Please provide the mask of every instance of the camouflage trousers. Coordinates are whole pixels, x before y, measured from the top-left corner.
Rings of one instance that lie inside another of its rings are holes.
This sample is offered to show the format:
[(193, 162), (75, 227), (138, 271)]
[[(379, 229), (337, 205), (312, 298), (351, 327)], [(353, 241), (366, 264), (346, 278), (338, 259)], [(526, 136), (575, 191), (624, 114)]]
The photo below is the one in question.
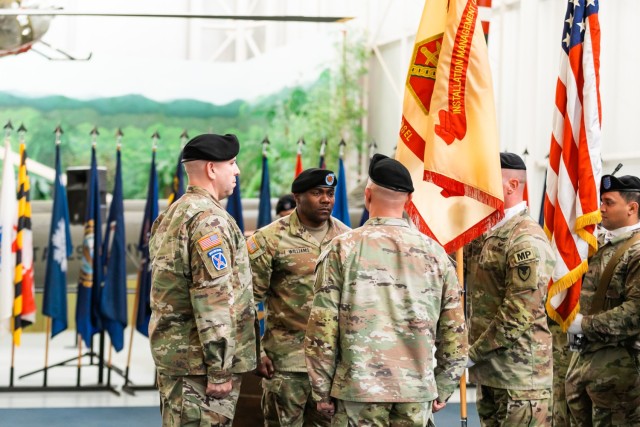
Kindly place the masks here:
[(477, 390), (476, 405), (480, 419), (480, 424), (484, 427), (510, 427), (514, 426), (525, 427), (552, 426), (552, 397), (550, 389), (530, 390), (516, 390), (495, 388), (478, 384)]
[(566, 381), (566, 394), (570, 412), (572, 426), (640, 426), (640, 377), (638, 369), (638, 354), (623, 347), (607, 347), (591, 353), (575, 353), (570, 363)]
[(549, 320), (549, 327), (552, 334), (553, 342), (553, 427), (569, 427), (570, 425), (567, 402), (565, 392), (565, 383), (568, 366), (573, 353), (568, 349), (567, 335), (558, 324), (553, 321)]
[(216, 399), (205, 394), (207, 383), (207, 376), (168, 376), (158, 372), (158, 387), (160, 394), (162, 421), (162, 427), (169, 427), (180, 426), (205, 427), (230, 426), (234, 416), (235, 408), (239, 395), (241, 380), (241, 375), (233, 375), (233, 388), (230, 394), (223, 399)]
[(393, 402), (378, 403), (364, 402), (357, 402), (337, 400), (336, 412), (332, 419), (331, 426), (341, 427), (420, 427), (435, 426), (432, 415), (432, 402), (409, 402), (405, 403)]
[(262, 386), (263, 390), (262, 407), (266, 426), (309, 427), (330, 427), (330, 420), (317, 411), (316, 404), (311, 397), (311, 389), (308, 374), (301, 372), (286, 372), (276, 371), (271, 379), (262, 379)]

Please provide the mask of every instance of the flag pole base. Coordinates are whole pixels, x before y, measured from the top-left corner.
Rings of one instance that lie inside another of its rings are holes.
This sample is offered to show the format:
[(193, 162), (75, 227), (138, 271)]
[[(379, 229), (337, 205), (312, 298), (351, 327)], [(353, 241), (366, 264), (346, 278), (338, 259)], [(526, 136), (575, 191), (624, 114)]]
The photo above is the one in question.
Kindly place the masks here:
[(49, 386), (45, 387), (41, 386), (22, 386), (4, 387), (0, 387), (0, 393), (11, 392), (67, 392), (90, 391), (109, 391), (115, 394), (116, 396), (120, 396), (120, 393), (114, 387), (102, 385), (96, 385), (92, 386)]

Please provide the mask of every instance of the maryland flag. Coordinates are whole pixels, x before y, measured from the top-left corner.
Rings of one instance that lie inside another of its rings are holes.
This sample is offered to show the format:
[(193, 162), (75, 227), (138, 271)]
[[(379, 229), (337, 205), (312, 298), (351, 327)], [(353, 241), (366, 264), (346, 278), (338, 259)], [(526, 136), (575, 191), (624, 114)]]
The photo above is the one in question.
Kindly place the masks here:
[(476, 0), (427, 0), (423, 11), (406, 82), (402, 121), (396, 158), (406, 166), (411, 173), (416, 191), (408, 212), (419, 229), (439, 242), (450, 253), (481, 234), (503, 217), (503, 198), (498, 139), (492, 83), (487, 54), (486, 42), (479, 24)]
[(547, 309), (548, 315), (566, 330), (580, 309), (579, 304), (582, 276), (588, 270), (587, 257), (597, 250), (596, 225), (601, 219), (599, 208), (599, 187), (602, 171), (600, 156), (601, 146), (601, 106), (599, 89), (600, 31), (598, 16), (599, 0), (584, 2), (569, 1), (563, 26), (559, 77), (557, 81), (554, 117), (547, 174), (544, 208), (544, 226), (556, 255), (556, 263), (548, 292)]
[(24, 140), (21, 140), (19, 149), (20, 157), (20, 163), (18, 175), (18, 187), (17, 191), (18, 207), (18, 213), (17, 234), (15, 244), (16, 259), (14, 281), (13, 329), (13, 340), (16, 345), (20, 345), (21, 341), (22, 328), (35, 322), (36, 313), (33, 271), (33, 246), (31, 224), (30, 183), (26, 165), (27, 155)]

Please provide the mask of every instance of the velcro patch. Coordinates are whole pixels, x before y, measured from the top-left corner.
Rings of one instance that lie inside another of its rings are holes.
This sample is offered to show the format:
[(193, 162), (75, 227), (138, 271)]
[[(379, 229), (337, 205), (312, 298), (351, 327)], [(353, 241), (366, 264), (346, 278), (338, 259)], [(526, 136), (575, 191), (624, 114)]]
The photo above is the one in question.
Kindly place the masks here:
[(300, 248), (294, 248), (285, 250), (286, 255), (293, 255), (306, 253), (310, 253), (312, 249), (308, 248), (302, 247)]
[(517, 269), (518, 276), (521, 280), (525, 282), (530, 278), (531, 274), (531, 267), (527, 265), (523, 266), (518, 266)]
[(207, 250), (219, 245), (222, 243), (217, 233), (215, 233), (198, 240), (198, 244), (199, 244), (202, 251)]
[(256, 252), (259, 248), (259, 246), (254, 236), (252, 236), (247, 239), (247, 249), (250, 255)]
[(229, 265), (224, 254), (222, 248), (216, 248), (207, 254), (211, 261), (215, 269), (219, 271), (224, 270)]
[(515, 253), (512, 257), (513, 264), (517, 265), (524, 262), (528, 262), (537, 259), (537, 254), (534, 250), (530, 248), (526, 248), (519, 251)]

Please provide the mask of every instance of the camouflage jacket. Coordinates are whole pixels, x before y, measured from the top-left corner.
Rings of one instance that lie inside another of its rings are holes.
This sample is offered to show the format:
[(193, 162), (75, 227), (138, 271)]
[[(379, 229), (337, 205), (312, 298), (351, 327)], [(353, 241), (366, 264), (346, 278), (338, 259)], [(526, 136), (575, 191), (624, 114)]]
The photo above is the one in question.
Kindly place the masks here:
[(320, 256), (314, 290), (314, 299), (305, 340), (306, 363), (312, 386), (314, 400), (325, 400), (331, 396), (342, 400), (362, 402), (428, 402), (437, 398), (445, 402), (455, 389), (466, 364), (467, 354), (467, 335), (456, 273), (443, 248), (399, 218), (371, 218), (361, 227), (337, 237)]
[(617, 263), (606, 293), (603, 309), (600, 313), (588, 315), (603, 272), (612, 256), (623, 243), (640, 231), (636, 229), (613, 239), (605, 245), (601, 240), (599, 249), (589, 261), (589, 268), (583, 279), (580, 301), (580, 311), (584, 316), (582, 323), (583, 332), (588, 341), (583, 351), (587, 352), (594, 351), (604, 347), (622, 345), (635, 346), (636, 350), (640, 350), (638, 339), (640, 338), (640, 242), (634, 243), (623, 255)]
[(322, 248), (326, 247), (333, 238), (350, 229), (332, 216), (329, 220), (329, 229), (323, 241), (320, 245), (302, 225), (295, 210), (289, 216), (282, 218), (259, 230), (246, 241), (252, 268), (254, 291), (254, 297), (257, 302), (266, 300), (266, 324), (265, 333), (262, 339), (262, 346), (266, 354), (273, 362), (276, 370), (294, 372), (306, 372), (303, 347), (306, 328), (313, 298), (314, 269)]
[(255, 310), (252, 291), (250, 265), (244, 237), (234, 221), (215, 198), (202, 188), (190, 185), (186, 193), (157, 218), (153, 226), (150, 247), (152, 275), (151, 304), (152, 313), (149, 329), (151, 350), (159, 372), (169, 375), (207, 375), (209, 383), (221, 383), (227, 381), (233, 373), (240, 373), (255, 369), (256, 363)]
[(528, 390), (550, 389), (552, 385), (552, 336), (548, 327), (545, 306), (548, 283), (555, 264), (555, 258), (547, 238), (541, 228), (525, 210), (506, 221), (503, 225), (484, 234), (465, 250), (466, 266), (465, 276), (469, 298), (469, 340), (470, 344), (469, 357), (475, 364), (470, 370), (470, 379), (482, 385), (503, 389)]

